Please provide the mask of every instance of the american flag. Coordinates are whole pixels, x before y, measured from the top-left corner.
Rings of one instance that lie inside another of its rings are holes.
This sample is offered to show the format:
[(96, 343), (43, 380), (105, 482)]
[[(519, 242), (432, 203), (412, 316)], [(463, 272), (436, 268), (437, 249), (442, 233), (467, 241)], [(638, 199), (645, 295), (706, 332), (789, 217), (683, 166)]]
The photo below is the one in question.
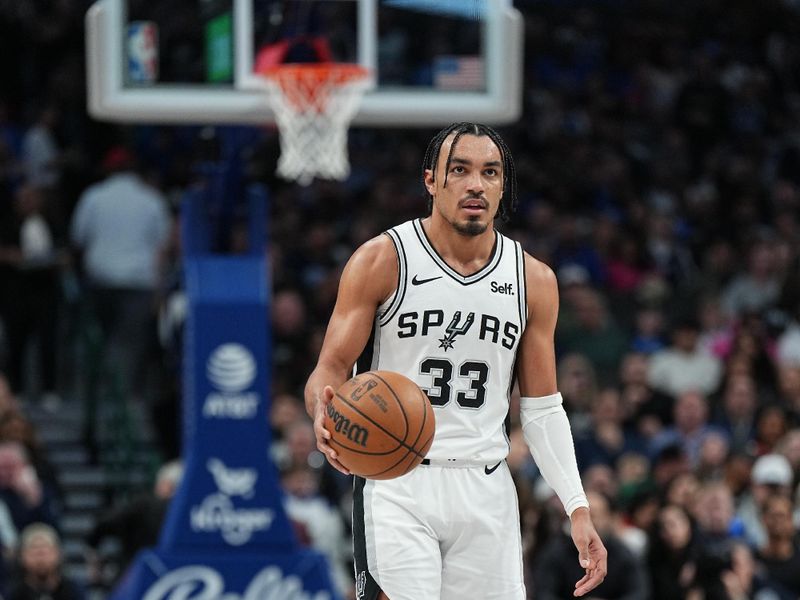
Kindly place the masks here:
[(485, 89), (484, 68), (483, 58), (479, 56), (459, 56), (447, 55), (437, 57), (434, 61), (433, 71), (434, 77), (434, 87), (439, 90), (454, 91), (479, 91)]

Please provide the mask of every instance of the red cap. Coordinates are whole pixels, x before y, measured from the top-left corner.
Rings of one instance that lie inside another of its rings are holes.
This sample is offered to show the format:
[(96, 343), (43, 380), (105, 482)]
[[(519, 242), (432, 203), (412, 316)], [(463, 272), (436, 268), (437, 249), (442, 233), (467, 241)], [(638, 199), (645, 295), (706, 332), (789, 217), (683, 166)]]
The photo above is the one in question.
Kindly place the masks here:
[(134, 158), (131, 152), (122, 146), (115, 146), (107, 151), (102, 161), (102, 165), (103, 169), (110, 172), (128, 169), (133, 166)]

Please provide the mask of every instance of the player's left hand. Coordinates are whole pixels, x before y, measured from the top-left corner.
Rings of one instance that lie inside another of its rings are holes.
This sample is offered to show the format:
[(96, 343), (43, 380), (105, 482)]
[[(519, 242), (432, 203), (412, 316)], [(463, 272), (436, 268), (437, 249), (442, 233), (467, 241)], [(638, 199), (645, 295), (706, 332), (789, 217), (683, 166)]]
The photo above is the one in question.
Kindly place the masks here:
[(607, 551), (592, 522), (587, 508), (578, 508), (571, 515), (571, 534), (579, 555), (579, 560), (586, 573), (575, 585), (574, 596), (579, 597), (584, 595), (602, 583), (607, 573)]

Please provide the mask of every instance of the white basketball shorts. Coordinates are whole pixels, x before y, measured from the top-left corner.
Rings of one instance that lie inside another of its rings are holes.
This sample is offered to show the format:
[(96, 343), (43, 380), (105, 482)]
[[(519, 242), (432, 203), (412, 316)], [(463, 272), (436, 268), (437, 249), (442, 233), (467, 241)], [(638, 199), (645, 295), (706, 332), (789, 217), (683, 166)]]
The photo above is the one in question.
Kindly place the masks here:
[(353, 520), (356, 596), (357, 600), (375, 600), (382, 589), (390, 600), (525, 600), (518, 501), (513, 481), (506, 462), (502, 461), (499, 465), (476, 465), (465, 467), (421, 465), (408, 474), (393, 480), (378, 481), (355, 478)]

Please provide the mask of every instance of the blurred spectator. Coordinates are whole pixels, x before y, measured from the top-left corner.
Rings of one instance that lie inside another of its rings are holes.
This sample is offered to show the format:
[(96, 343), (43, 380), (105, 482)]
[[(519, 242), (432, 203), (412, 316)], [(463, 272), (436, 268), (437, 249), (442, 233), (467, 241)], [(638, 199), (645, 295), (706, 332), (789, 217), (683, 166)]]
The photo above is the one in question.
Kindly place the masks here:
[(557, 271), (557, 278), (561, 291), (562, 298), (569, 304), (574, 304), (574, 297), (579, 296), (585, 289), (592, 289), (590, 276), (586, 268), (578, 264), (571, 263), (561, 266)]
[(614, 467), (618, 459), (625, 453), (640, 451), (644, 448), (635, 433), (626, 430), (623, 426), (624, 415), (622, 411), (620, 395), (618, 389), (608, 386), (600, 391), (591, 407), (591, 416), (590, 427), (579, 435), (575, 436), (575, 449), (579, 467), (581, 471), (598, 462)]
[[(7, 264), (5, 285), (9, 286), (4, 307), (0, 307), (0, 315), (3, 319), (7, 336), (8, 372), (12, 389), (17, 394), (34, 391), (43, 393), (42, 399), (46, 407), (53, 408), (60, 402), (56, 392), (57, 321), (59, 296), (59, 260), (52, 231), (43, 214), (44, 198), (41, 188), (26, 183), (17, 189), (14, 202), (14, 218), (0, 232), (0, 263)], [(25, 386), (26, 357), (32, 345), (36, 361), (33, 369), (39, 389), (32, 389), (32, 385)]]
[(757, 384), (760, 393), (771, 394), (774, 389), (775, 371), (773, 359), (774, 350), (772, 342), (767, 333), (764, 321), (759, 315), (750, 314), (744, 316), (736, 326), (729, 349), (725, 355), (726, 366), (728, 375), (742, 372), (751, 376)]
[(304, 298), (297, 290), (287, 289), (274, 292), (271, 306), (273, 347), (272, 351), (275, 389), (282, 392), (289, 392), (302, 385), (307, 375), (307, 368), (308, 358), (306, 350), (309, 335), (307, 310)]
[(123, 393), (141, 394), (144, 380), (142, 369), (147, 360), (146, 347), (155, 335), (155, 289), (159, 279), (157, 269), (159, 251), (169, 232), (169, 217), (165, 200), (161, 193), (143, 181), (136, 172), (133, 155), (122, 147), (114, 147), (105, 156), (103, 166), (108, 175), (105, 180), (88, 188), (82, 195), (76, 207), (71, 224), (71, 241), (82, 254), (82, 263), (95, 312), (106, 338), (106, 357), (110, 366), (119, 372)]
[(550, 505), (538, 498), (532, 488), (517, 485), (520, 508), (521, 532), (525, 578), (525, 584), (530, 596), (535, 588), (535, 583), (530, 565), (534, 564), (541, 550), (554, 535), (561, 535), (560, 529), (562, 519), (557, 506), (553, 510)]
[(658, 308), (645, 306), (641, 308), (636, 312), (635, 321), (635, 327), (631, 343), (631, 349), (635, 352), (640, 352), (648, 355), (663, 349), (665, 345), (663, 338), (664, 322), (664, 315)]
[(738, 505), (740, 501), (748, 495), (750, 488), (753, 459), (749, 454), (739, 453), (733, 453), (729, 457), (725, 465), (724, 481), (733, 494)]
[[(311, 468), (317, 475), (319, 492), (332, 504), (349, 502), (352, 488), (352, 480), (335, 469), (326, 461), (323, 455), (316, 447), (316, 440), (313, 430), (313, 423), (303, 414), (302, 418), (292, 422), (287, 426), (284, 437), (284, 449), (283, 462), (278, 464), (284, 469), (288, 469), (299, 466), (305, 466)], [(351, 512), (347, 506), (341, 506), (343, 512), (349, 516)]]
[[(111, 508), (106, 514), (100, 516), (92, 530), (87, 534), (87, 560), (90, 570), (90, 578), (96, 583), (109, 583), (121, 577), (139, 551), (156, 545), (164, 518), (171, 500), (178, 488), (183, 474), (183, 466), (179, 459), (163, 464), (157, 472), (152, 491), (119, 506)], [(104, 556), (103, 542), (113, 541), (119, 545), (119, 555), (114, 557)]]
[(779, 441), (775, 447), (775, 452), (786, 457), (792, 469), (793, 475), (793, 481), (800, 482), (800, 428), (796, 427), (787, 432)]
[(23, 446), (30, 462), (36, 472), (37, 476), (45, 487), (60, 503), (63, 499), (63, 494), (56, 467), (49, 458), (47, 450), (40, 441), (33, 423), (21, 413), (16, 411), (10, 411), (0, 416), (0, 442), (18, 442)]
[(676, 397), (683, 392), (694, 390), (707, 395), (716, 391), (722, 375), (722, 365), (717, 358), (704, 352), (698, 345), (699, 327), (694, 319), (684, 319), (673, 326), (671, 345), (664, 349), (653, 354), (650, 360), (648, 375), (648, 381), (655, 389)]
[(648, 545), (647, 562), (653, 596), (653, 600), (672, 600), (686, 597), (693, 575), (693, 531), (690, 517), (683, 507), (672, 504), (667, 504), (659, 510), (656, 522), (650, 532)]
[(651, 267), (643, 243), (635, 232), (621, 234), (614, 240), (605, 267), (608, 277), (608, 283), (609, 291), (620, 295), (633, 293), (649, 274)]
[(705, 435), (700, 447), (698, 462), (695, 468), (695, 471), (701, 480), (717, 480), (723, 478), (727, 461), (730, 451), (729, 437), (720, 431), (711, 430)]
[(509, 453), (506, 460), (510, 470), (518, 487), (525, 488), (532, 491), (536, 482), (540, 475), (539, 469), (532, 456), (528, 446), (525, 442), (522, 427), (518, 424), (513, 425), (509, 434)]
[(692, 472), (686, 452), (681, 444), (675, 443), (670, 443), (661, 448), (651, 457), (652, 473), (652, 479), (658, 488), (663, 489), (678, 476)]
[(697, 47), (690, 56), (690, 75), (678, 93), (675, 108), (675, 118), (680, 127), (687, 133), (692, 154), (692, 163), (697, 169), (701, 166), (707, 153), (724, 134), (728, 118), (728, 101), (726, 89), (719, 83), (716, 59), (718, 53), (717, 54), (710, 45)]
[(157, 310), (156, 325), (158, 341), (157, 354), (159, 360), (155, 373), (157, 378), (154, 400), (151, 405), (150, 416), (156, 435), (160, 454), (166, 462), (179, 458), (181, 454), (181, 438), (180, 411), (182, 404), (182, 384), (184, 344), (184, 332), (188, 309), (188, 299), (184, 286), (184, 277), (180, 217), (180, 212), (173, 218), (166, 240), (159, 253), (158, 260), (159, 281), (157, 287), (156, 302)]
[(553, 252), (553, 268), (557, 270), (569, 266), (581, 266), (588, 274), (592, 285), (600, 285), (604, 283), (606, 276), (601, 258), (597, 250), (590, 242), (588, 238), (587, 221), (574, 214), (563, 214), (558, 223), (558, 242)]
[(793, 489), (793, 473), (787, 458), (779, 454), (767, 454), (758, 458), (753, 465), (749, 489), (740, 500), (737, 509), (737, 515), (744, 527), (744, 533), (748, 542), (755, 547), (760, 547), (764, 545), (767, 539), (761, 517), (767, 499), (774, 495), (790, 497)]
[(582, 477), (584, 488), (587, 492), (591, 491), (599, 493), (611, 498), (616, 498), (619, 493), (620, 485), (615, 471), (610, 466), (603, 463), (597, 463), (587, 469), (582, 473)]
[(55, 129), (59, 120), (59, 108), (53, 104), (48, 104), (40, 109), (35, 124), (25, 133), (22, 143), (22, 155), (25, 178), (31, 185), (48, 190), (53, 190), (59, 184), (61, 175), (61, 154), (55, 134)]
[(558, 361), (557, 368), (558, 387), (563, 396), (565, 409), (569, 416), (574, 436), (588, 429), (590, 420), (589, 410), (595, 398), (597, 391), (597, 382), (594, 368), (588, 359), (581, 354), (575, 353), (565, 355)]
[(638, 486), (626, 489), (622, 485), (620, 504), (622, 508), (618, 515), (615, 531), (620, 540), (639, 559), (644, 560), (647, 553), (648, 541), (647, 532), (651, 530), (657, 519), (660, 506), (660, 498), (654, 486), (649, 482), (642, 482)]
[(693, 282), (697, 272), (697, 268), (687, 247), (677, 236), (676, 221), (673, 206), (665, 206), (651, 211), (647, 223), (647, 250), (655, 271), (663, 281), (668, 282), (672, 288), (687, 286)]
[(651, 439), (668, 425), (672, 423), (673, 399), (666, 394), (655, 390), (649, 385), (647, 377), (648, 373), (649, 357), (643, 353), (635, 352), (630, 352), (623, 357), (620, 367), (619, 384), (621, 388), (621, 397), (626, 419), (626, 426), (635, 430), (639, 436), (646, 441)]
[(719, 358), (723, 356), (729, 347), (733, 333), (730, 321), (725, 314), (718, 296), (712, 294), (702, 297), (698, 302), (697, 315), (700, 331), (698, 342), (700, 349)]
[(777, 393), (779, 402), (788, 408), (795, 423), (800, 423), (800, 365), (796, 366), (792, 365), (782, 365), (778, 368), (777, 377)]
[(757, 239), (751, 245), (747, 252), (745, 270), (737, 275), (724, 289), (722, 295), (722, 302), (724, 309), (729, 316), (734, 318), (747, 313), (757, 313), (770, 306), (778, 299), (782, 283), (780, 275), (776, 270), (774, 241), (766, 239)]
[(42, 523), (34, 523), (27, 526), (20, 535), (19, 560), (19, 572), (16, 580), (12, 585), (8, 598), (12, 600), (84, 600), (85, 594), (78, 584), (65, 574), (63, 570), (61, 545), (58, 533), (49, 525)]
[(756, 417), (756, 424), (754, 452), (756, 456), (760, 456), (774, 452), (777, 444), (789, 430), (789, 423), (786, 411), (782, 406), (775, 404), (767, 404), (761, 406)]
[(609, 312), (604, 297), (595, 290), (587, 288), (573, 296), (574, 323), (558, 328), (556, 338), (557, 350), (562, 355), (568, 353), (580, 353), (590, 360), (596, 371), (598, 379), (601, 383), (610, 383), (614, 380), (621, 359), (629, 345), (628, 337)]
[(352, 551), (348, 542), (343, 521), (337, 509), (329, 504), (319, 493), (319, 473), (306, 464), (296, 464), (283, 471), (281, 475), (281, 485), (285, 493), (284, 504), (288, 517), (295, 523), (299, 525), (308, 537), (309, 545), (325, 555), (331, 568), (335, 585), (343, 597), (352, 597), (354, 584), (350, 562), (352, 555)]
[[(760, 572), (754, 559), (752, 550), (747, 544), (739, 541), (733, 543), (730, 552), (730, 559), (720, 574), (722, 587), (711, 588), (715, 591), (704, 596), (710, 600), (715, 597), (735, 600), (741, 598), (752, 598), (756, 600), (793, 600), (797, 595), (785, 592), (783, 588), (770, 577), (766, 577)], [(720, 596), (715, 596), (714, 593), (725, 593)]]
[(800, 367), (800, 322), (796, 316), (793, 316), (786, 327), (781, 333), (778, 338), (776, 351), (779, 365), (784, 365)]
[[(587, 492), (594, 523), (608, 551), (609, 558), (607, 575), (604, 580), (592, 593), (598, 598), (611, 599), (643, 599), (649, 597), (650, 587), (642, 564), (616, 535), (613, 530), (614, 512), (609, 500), (603, 495), (595, 492)], [(572, 597), (576, 582), (582, 578), (585, 573), (577, 561), (572, 541), (567, 534), (563, 533), (550, 541), (542, 551), (534, 567), (535, 592), (537, 600), (562, 599)]]
[(650, 480), (650, 461), (646, 456), (638, 452), (629, 452), (620, 456), (616, 464), (616, 470), (619, 483), (621, 496), (628, 496), (631, 490), (635, 491), (640, 489), (644, 486), (649, 486)]
[(768, 497), (764, 504), (762, 512), (762, 520), (766, 536), (766, 542), (757, 549), (757, 558), (764, 567), (769, 578), (784, 588), (787, 596), (795, 598), (800, 597), (800, 549), (797, 544), (797, 535), (793, 526), (793, 505), (790, 498), (780, 495), (775, 495)]
[(756, 411), (758, 404), (758, 399), (756, 385), (751, 376), (742, 374), (732, 374), (725, 380), (717, 413), (711, 421), (725, 430), (729, 437), (732, 452), (752, 452), (756, 431)]
[(30, 462), (23, 445), (19, 442), (3, 441), (0, 445), (0, 499), (5, 503), (9, 510), (13, 521), (18, 531), (35, 522), (41, 522), (56, 526), (56, 511), (52, 494), (41, 482), (34, 467)]
[(0, 417), (12, 412), (18, 412), (20, 409), (16, 396), (11, 389), (8, 379), (2, 371), (0, 371)]
[(299, 398), (290, 394), (277, 394), (272, 397), (270, 405), (269, 423), (272, 437), (270, 455), (272, 459), (278, 467), (288, 466), (290, 459), (286, 445), (289, 429), (296, 421), (308, 419), (302, 403)]
[(779, 300), (777, 304), (778, 314), (782, 321), (782, 328), (777, 332), (776, 347), (776, 359), (779, 366), (788, 365), (800, 367), (800, 273), (798, 273), (797, 265), (800, 260), (797, 256), (798, 249), (800, 245), (797, 240), (797, 221), (796, 208), (790, 211), (795, 228), (791, 247), (794, 248), (795, 253), (794, 266), (789, 268), (783, 283)]
[(686, 471), (675, 476), (663, 486), (663, 492), (662, 496), (664, 505), (673, 505), (683, 509), (689, 515), (691, 512), (695, 497), (699, 490), (701, 484), (699, 479), (695, 473), (691, 471)]
[(691, 587), (699, 590), (708, 598), (727, 598), (722, 574), (732, 568), (732, 557), (736, 536), (737, 524), (735, 518), (733, 497), (728, 487), (722, 482), (711, 482), (703, 485), (697, 495), (692, 511), (692, 515), (698, 526), (698, 540), (694, 556), (694, 575)]
[(674, 408), (674, 425), (665, 429), (650, 441), (650, 453), (657, 453), (661, 448), (677, 444), (684, 452), (692, 468), (696, 468), (700, 460), (701, 449), (707, 437), (713, 433), (725, 436), (723, 430), (709, 424), (709, 412), (708, 401), (701, 393), (693, 391), (686, 391), (678, 396)]
[(316, 447), (316, 440), (313, 430), (313, 423), (308, 418), (302, 418), (291, 423), (287, 428), (285, 433), (286, 455), (286, 466), (302, 465), (306, 465), (316, 469), (321, 469), (326, 462), (324, 458)]

